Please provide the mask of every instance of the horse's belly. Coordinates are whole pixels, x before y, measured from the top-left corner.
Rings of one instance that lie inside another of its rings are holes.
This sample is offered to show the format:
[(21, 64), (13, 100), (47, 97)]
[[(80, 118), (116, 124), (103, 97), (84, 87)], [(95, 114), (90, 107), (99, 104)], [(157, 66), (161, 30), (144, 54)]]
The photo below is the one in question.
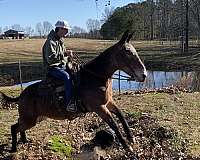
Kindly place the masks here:
[(46, 116), (49, 118), (57, 120), (64, 120), (65, 119), (72, 120), (80, 116), (82, 114), (75, 112), (69, 112), (65, 111), (59, 112), (60, 111), (55, 111), (55, 112), (47, 114)]

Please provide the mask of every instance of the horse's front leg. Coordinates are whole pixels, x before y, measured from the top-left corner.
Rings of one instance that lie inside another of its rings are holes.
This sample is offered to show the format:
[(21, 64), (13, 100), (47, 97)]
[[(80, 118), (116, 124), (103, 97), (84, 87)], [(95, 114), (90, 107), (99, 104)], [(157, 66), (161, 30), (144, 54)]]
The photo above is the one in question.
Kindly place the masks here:
[(120, 132), (118, 127), (112, 116), (110, 112), (106, 107), (105, 105), (101, 105), (103, 106), (99, 106), (95, 108), (95, 112), (104, 120), (115, 133), (119, 141), (123, 146), (123, 147), (127, 149), (128, 148), (130, 149), (128, 145), (126, 143)]
[(131, 142), (133, 142), (133, 137), (131, 133), (130, 128), (123, 114), (119, 108), (112, 102), (109, 102), (106, 107), (108, 108), (108, 110), (117, 116), (122, 124), (128, 140)]

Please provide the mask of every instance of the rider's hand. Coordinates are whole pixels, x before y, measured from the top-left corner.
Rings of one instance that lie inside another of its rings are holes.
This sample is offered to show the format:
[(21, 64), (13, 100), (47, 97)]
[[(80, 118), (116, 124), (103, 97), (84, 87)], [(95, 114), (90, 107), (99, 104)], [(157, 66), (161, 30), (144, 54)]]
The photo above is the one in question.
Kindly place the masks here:
[(69, 57), (72, 58), (73, 58), (73, 54), (72, 50), (66, 50), (64, 54), (64, 55)]

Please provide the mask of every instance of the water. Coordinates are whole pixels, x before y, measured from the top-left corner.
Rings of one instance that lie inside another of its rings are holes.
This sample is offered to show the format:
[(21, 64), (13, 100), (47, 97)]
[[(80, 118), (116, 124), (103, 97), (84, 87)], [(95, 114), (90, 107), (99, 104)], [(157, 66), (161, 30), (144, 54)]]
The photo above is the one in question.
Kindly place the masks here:
[[(146, 82), (140, 82), (130, 81), (124, 80), (120, 81), (120, 89), (123, 90), (137, 90), (145, 88), (151, 89), (160, 88), (166, 87), (174, 85), (180, 85), (180, 82), (182, 82), (184, 78), (185, 80), (187, 79), (193, 75), (193, 72), (174, 72), (156, 71), (148, 71), (148, 75), (145, 81)], [(113, 89), (118, 90), (119, 88), (119, 81), (115, 79), (113, 81)], [(128, 76), (126, 73), (122, 72), (119, 73), (123, 76)], [(187, 86), (189, 89), (191, 86), (191, 84), (185, 84), (187, 82), (184, 82), (184, 85), (188, 85)], [(117, 73), (118, 75), (118, 71), (115, 73), (114, 78), (118, 78)]]
[[(199, 86), (196, 82), (194, 83), (194, 81), (196, 74), (195, 72), (174, 72), (156, 71), (148, 71), (148, 75), (144, 83), (139, 82), (123, 80), (120, 81), (120, 89), (123, 90), (137, 90), (141, 89), (146, 88), (152, 89), (159, 88), (167, 87), (173, 85), (181, 85), (187, 88), (190, 88), (194, 86), (194, 84), (197, 86)], [(115, 79), (113, 79), (113, 88), (114, 90), (118, 90), (119, 88), (119, 81)], [(41, 81), (42, 80), (34, 80), (36, 81), (26, 82), (28, 83), (23, 83), (23, 87), (26, 87), (34, 83)], [(119, 73), (124, 76), (128, 76), (126, 73), (122, 72)], [(119, 78), (118, 77), (116, 74), (118, 74), (118, 71), (117, 71), (113, 77), (115, 78)], [(16, 85), (14, 86), (20, 86), (20, 84)], [(195, 79), (199, 79), (198, 77)]]
[[(26, 87), (30, 85), (41, 81), (42, 80), (33, 80), (35, 81), (25, 82), (27, 83), (23, 83), (22, 82), (22, 87)], [(14, 85), (14, 87), (20, 87), (21, 85), (21, 84), (18, 84)]]

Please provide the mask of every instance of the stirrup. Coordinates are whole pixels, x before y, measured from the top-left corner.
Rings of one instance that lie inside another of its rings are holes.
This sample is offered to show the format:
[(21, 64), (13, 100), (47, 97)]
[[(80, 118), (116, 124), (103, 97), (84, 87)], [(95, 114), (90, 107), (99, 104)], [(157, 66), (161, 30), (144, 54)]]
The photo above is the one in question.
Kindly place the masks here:
[(76, 102), (71, 100), (69, 103), (69, 104), (66, 105), (66, 110), (69, 112), (76, 112), (77, 111), (77, 107)]

